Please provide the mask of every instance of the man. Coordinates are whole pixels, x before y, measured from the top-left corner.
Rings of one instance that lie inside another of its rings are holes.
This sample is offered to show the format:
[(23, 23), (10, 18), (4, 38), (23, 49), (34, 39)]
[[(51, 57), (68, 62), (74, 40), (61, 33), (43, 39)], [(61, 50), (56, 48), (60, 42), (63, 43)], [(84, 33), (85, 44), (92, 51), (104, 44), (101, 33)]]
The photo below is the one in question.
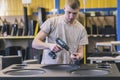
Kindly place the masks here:
[[(80, 4), (79, 0), (66, 0), (64, 11), (65, 11), (65, 14), (61, 16), (53, 17), (48, 19), (41, 25), (41, 29), (39, 33), (37, 35), (33, 41), (32, 46), (33, 48), (40, 49), (44, 49), (43, 54), (42, 60), (41, 64), (68, 64), (72, 61), (78, 60), (83, 58), (83, 45), (89, 44), (88, 43), (88, 39), (86, 31), (82, 24), (77, 21), (76, 19), (78, 15), (80, 8)], [(58, 38), (58, 37), (64, 41), (69, 47), (70, 48), (69, 51), (67, 51), (60, 46), (61, 45), (56, 44), (56, 38)], [(57, 57), (56, 59), (52, 59), (50, 55), (49, 57), (49, 52), (51, 51), (56, 53)], [(44, 41), (45, 39), (45, 43)]]

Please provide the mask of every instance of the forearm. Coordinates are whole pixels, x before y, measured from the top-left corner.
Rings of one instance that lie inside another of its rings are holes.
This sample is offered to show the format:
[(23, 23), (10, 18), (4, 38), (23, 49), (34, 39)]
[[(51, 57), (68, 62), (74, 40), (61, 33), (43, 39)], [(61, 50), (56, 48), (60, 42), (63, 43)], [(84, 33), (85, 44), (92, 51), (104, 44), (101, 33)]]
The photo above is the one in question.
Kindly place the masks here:
[(34, 39), (32, 43), (32, 47), (36, 49), (48, 49), (49, 47), (49, 43), (44, 43), (46, 42), (36, 39)]
[(49, 48), (49, 44), (51, 43), (45, 43), (44, 40), (45, 39), (47, 34), (45, 32), (41, 31), (36, 35), (36, 36), (33, 41), (32, 43), (32, 47), (38, 49), (45, 49)]
[(79, 59), (81, 59), (85, 56), (83, 55), (84, 53), (84, 48), (83, 50), (84, 47), (83, 46), (79, 46), (79, 48), (77, 52), (79, 55)]

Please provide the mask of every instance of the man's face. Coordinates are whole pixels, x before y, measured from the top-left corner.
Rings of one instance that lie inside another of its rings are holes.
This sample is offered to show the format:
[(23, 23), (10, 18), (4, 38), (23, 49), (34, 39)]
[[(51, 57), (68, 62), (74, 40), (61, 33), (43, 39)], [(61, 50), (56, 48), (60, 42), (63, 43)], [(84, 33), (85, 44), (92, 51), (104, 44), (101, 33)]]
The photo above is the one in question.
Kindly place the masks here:
[(66, 5), (64, 10), (65, 12), (65, 20), (70, 23), (74, 23), (72, 22), (76, 19), (77, 15), (78, 17), (79, 9), (72, 9), (70, 6)]

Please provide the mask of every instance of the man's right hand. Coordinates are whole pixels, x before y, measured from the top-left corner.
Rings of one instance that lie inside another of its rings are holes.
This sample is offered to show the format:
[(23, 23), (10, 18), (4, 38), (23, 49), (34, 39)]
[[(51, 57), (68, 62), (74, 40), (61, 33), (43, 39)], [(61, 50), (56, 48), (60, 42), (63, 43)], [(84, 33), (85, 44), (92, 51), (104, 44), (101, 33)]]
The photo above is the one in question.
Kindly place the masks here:
[(62, 46), (61, 48), (58, 44), (55, 44), (49, 43), (49, 49), (54, 52), (56, 53), (62, 50)]

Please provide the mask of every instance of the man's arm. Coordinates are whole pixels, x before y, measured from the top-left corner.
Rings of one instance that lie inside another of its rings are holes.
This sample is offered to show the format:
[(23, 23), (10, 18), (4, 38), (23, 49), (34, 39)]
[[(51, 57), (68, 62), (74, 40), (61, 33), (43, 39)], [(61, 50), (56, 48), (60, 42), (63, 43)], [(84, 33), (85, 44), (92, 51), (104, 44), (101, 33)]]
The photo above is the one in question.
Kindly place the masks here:
[(38, 49), (50, 49), (52, 51), (57, 52), (61, 50), (61, 47), (55, 43), (56, 44), (50, 43), (45, 43), (44, 40), (46, 37), (47, 35), (48, 34), (43, 31), (40, 31), (36, 36), (34, 39), (32, 43), (32, 47)]
[(36, 35), (36, 36), (33, 41), (32, 43), (32, 47), (38, 49), (48, 48), (47, 47), (46, 45), (43, 41), (47, 35), (45, 32), (41, 31)]

